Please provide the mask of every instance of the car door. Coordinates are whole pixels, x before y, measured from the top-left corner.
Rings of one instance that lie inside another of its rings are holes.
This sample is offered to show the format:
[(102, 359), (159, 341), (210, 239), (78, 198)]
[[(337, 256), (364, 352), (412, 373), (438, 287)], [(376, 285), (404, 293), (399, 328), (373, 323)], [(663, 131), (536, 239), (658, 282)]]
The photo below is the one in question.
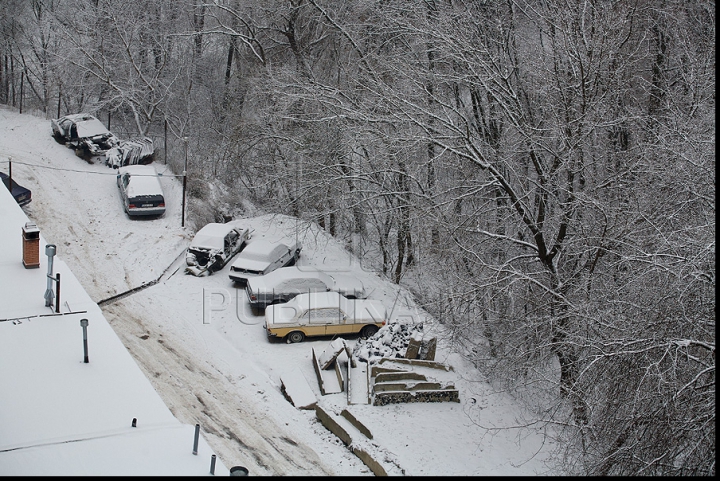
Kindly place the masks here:
[(128, 205), (128, 197), (127, 190), (130, 180), (130, 173), (125, 173), (120, 176), (120, 180), (119, 184), (120, 192), (124, 207), (127, 211)]
[(239, 236), (235, 230), (231, 230), (224, 238), (224, 255), (223, 264), (228, 260), (235, 254)]
[(272, 257), (273, 261), (269, 270), (272, 271), (283, 266), (286, 258), (287, 247), (283, 245), (279, 245), (273, 249), (272, 253)]
[(317, 309), (324, 312), (317, 314), (325, 320), (325, 335), (337, 335), (341, 334), (352, 333), (352, 326), (347, 323), (352, 322), (344, 312), (339, 307), (329, 308)]
[(300, 326), (307, 337), (318, 336), (325, 335), (326, 329), (325, 322), (322, 317), (318, 317), (316, 309), (311, 308), (303, 312), (297, 319), (297, 324)]

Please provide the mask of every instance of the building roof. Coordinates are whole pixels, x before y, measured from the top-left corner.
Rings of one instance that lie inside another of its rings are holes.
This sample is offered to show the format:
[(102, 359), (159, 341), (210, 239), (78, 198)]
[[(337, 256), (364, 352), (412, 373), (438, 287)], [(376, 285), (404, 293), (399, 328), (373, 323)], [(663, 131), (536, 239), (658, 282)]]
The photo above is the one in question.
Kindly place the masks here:
[[(60, 304), (55, 307), (57, 290), (53, 280), (52, 305), (46, 307), (48, 287), (48, 260), (45, 241), (41, 230), (36, 240), (24, 235), (23, 228), (30, 221), (6, 189), (0, 189), (0, 299), (0, 475), (209, 475), (213, 452), (201, 434), (198, 440), (197, 454), (193, 454), (196, 426), (181, 423), (169, 410), (106, 320), (101, 309), (91, 299), (62, 259), (62, 249), (58, 248), (53, 261), (53, 277), (60, 276)], [(216, 456), (214, 475), (228, 475), (229, 471)], [(85, 360), (85, 343), (81, 322), (87, 320), (87, 364)], [(40, 267), (26, 269), (23, 259), (30, 266), (33, 255)]]

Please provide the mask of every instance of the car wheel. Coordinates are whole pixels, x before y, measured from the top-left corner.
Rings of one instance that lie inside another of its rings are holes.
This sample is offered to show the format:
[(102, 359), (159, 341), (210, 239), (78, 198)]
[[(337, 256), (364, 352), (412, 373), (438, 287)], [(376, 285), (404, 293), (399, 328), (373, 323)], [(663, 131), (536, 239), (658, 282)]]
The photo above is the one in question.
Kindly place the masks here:
[(303, 341), (305, 337), (304, 333), (300, 331), (293, 331), (287, 335), (287, 342), (290, 343), (298, 343)]
[(373, 336), (374, 334), (378, 332), (378, 327), (373, 325), (368, 325), (364, 327), (363, 327), (361, 331), (360, 332), (361, 338), (366, 339)]

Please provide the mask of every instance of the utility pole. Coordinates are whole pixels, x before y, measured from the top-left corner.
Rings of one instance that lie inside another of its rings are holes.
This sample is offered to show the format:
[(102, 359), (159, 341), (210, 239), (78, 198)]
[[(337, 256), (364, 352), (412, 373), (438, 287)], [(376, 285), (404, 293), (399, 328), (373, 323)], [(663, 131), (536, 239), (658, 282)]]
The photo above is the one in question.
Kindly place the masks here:
[(182, 206), (182, 220), (181, 227), (185, 227), (185, 210), (186, 196), (187, 174), (188, 152), (188, 137), (182, 137), (185, 145), (185, 159), (183, 175), (183, 183)]

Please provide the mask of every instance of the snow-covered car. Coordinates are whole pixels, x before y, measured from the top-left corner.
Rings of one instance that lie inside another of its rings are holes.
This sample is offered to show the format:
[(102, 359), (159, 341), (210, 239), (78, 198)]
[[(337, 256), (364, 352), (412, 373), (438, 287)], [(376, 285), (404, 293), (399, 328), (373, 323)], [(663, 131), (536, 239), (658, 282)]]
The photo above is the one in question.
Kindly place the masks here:
[(338, 292), (349, 299), (362, 299), (367, 297), (362, 281), (356, 277), (345, 274), (327, 273), (310, 266), (293, 266), (280, 268), (268, 274), (262, 276), (249, 278), (246, 287), (246, 291), (250, 306), (254, 309), (262, 309), (270, 305), (289, 301), (299, 294), (313, 292), (324, 292), (331, 291)]
[(27, 204), (32, 200), (32, 195), (31, 190), (27, 188), (22, 186), (15, 181), (15, 179), (12, 179), (12, 189), (11, 186), (11, 179), (7, 174), (0, 172), (0, 178), (2, 182), (10, 191), (13, 197), (21, 207)]
[(251, 235), (250, 229), (242, 226), (241, 221), (232, 221), (227, 223), (210, 223), (206, 225), (197, 232), (186, 252), (186, 272), (196, 276), (209, 275), (221, 269), (239, 252), (245, 247)]
[(269, 338), (285, 339), (289, 343), (301, 342), (307, 337), (358, 334), (363, 338), (372, 337), (387, 321), (387, 310), (381, 301), (364, 299), (350, 300), (336, 292), (314, 292), (297, 295), (286, 303), (271, 305), (266, 308), (264, 327)]
[(231, 266), (230, 271), (229, 278), (241, 287), (245, 287), (249, 278), (252, 277), (265, 275), (279, 268), (294, 265), (299, 258), (302, 245), (298, 242), (269, 242), (259, 239), (249, 243), (247, 247), (239, 254)]
[(104, 161), (106, 152), (120, 144), (120, 140), (106, 128), (104, 124), (95, 117), (87, 113), (81, 113), (64, 116), (58, 119), (51, 120), (52, 135), (56, 141), (74, 149), (76, 155), (92, 163), (96, 157)]
[(163, 190), (158, 178), (157, 171), (153, 165), (134, 165), (120, 168), (117, 175), (117, 183), (125, 212), (130, 216), (161, 216), (165, 211), (165, 202)]

